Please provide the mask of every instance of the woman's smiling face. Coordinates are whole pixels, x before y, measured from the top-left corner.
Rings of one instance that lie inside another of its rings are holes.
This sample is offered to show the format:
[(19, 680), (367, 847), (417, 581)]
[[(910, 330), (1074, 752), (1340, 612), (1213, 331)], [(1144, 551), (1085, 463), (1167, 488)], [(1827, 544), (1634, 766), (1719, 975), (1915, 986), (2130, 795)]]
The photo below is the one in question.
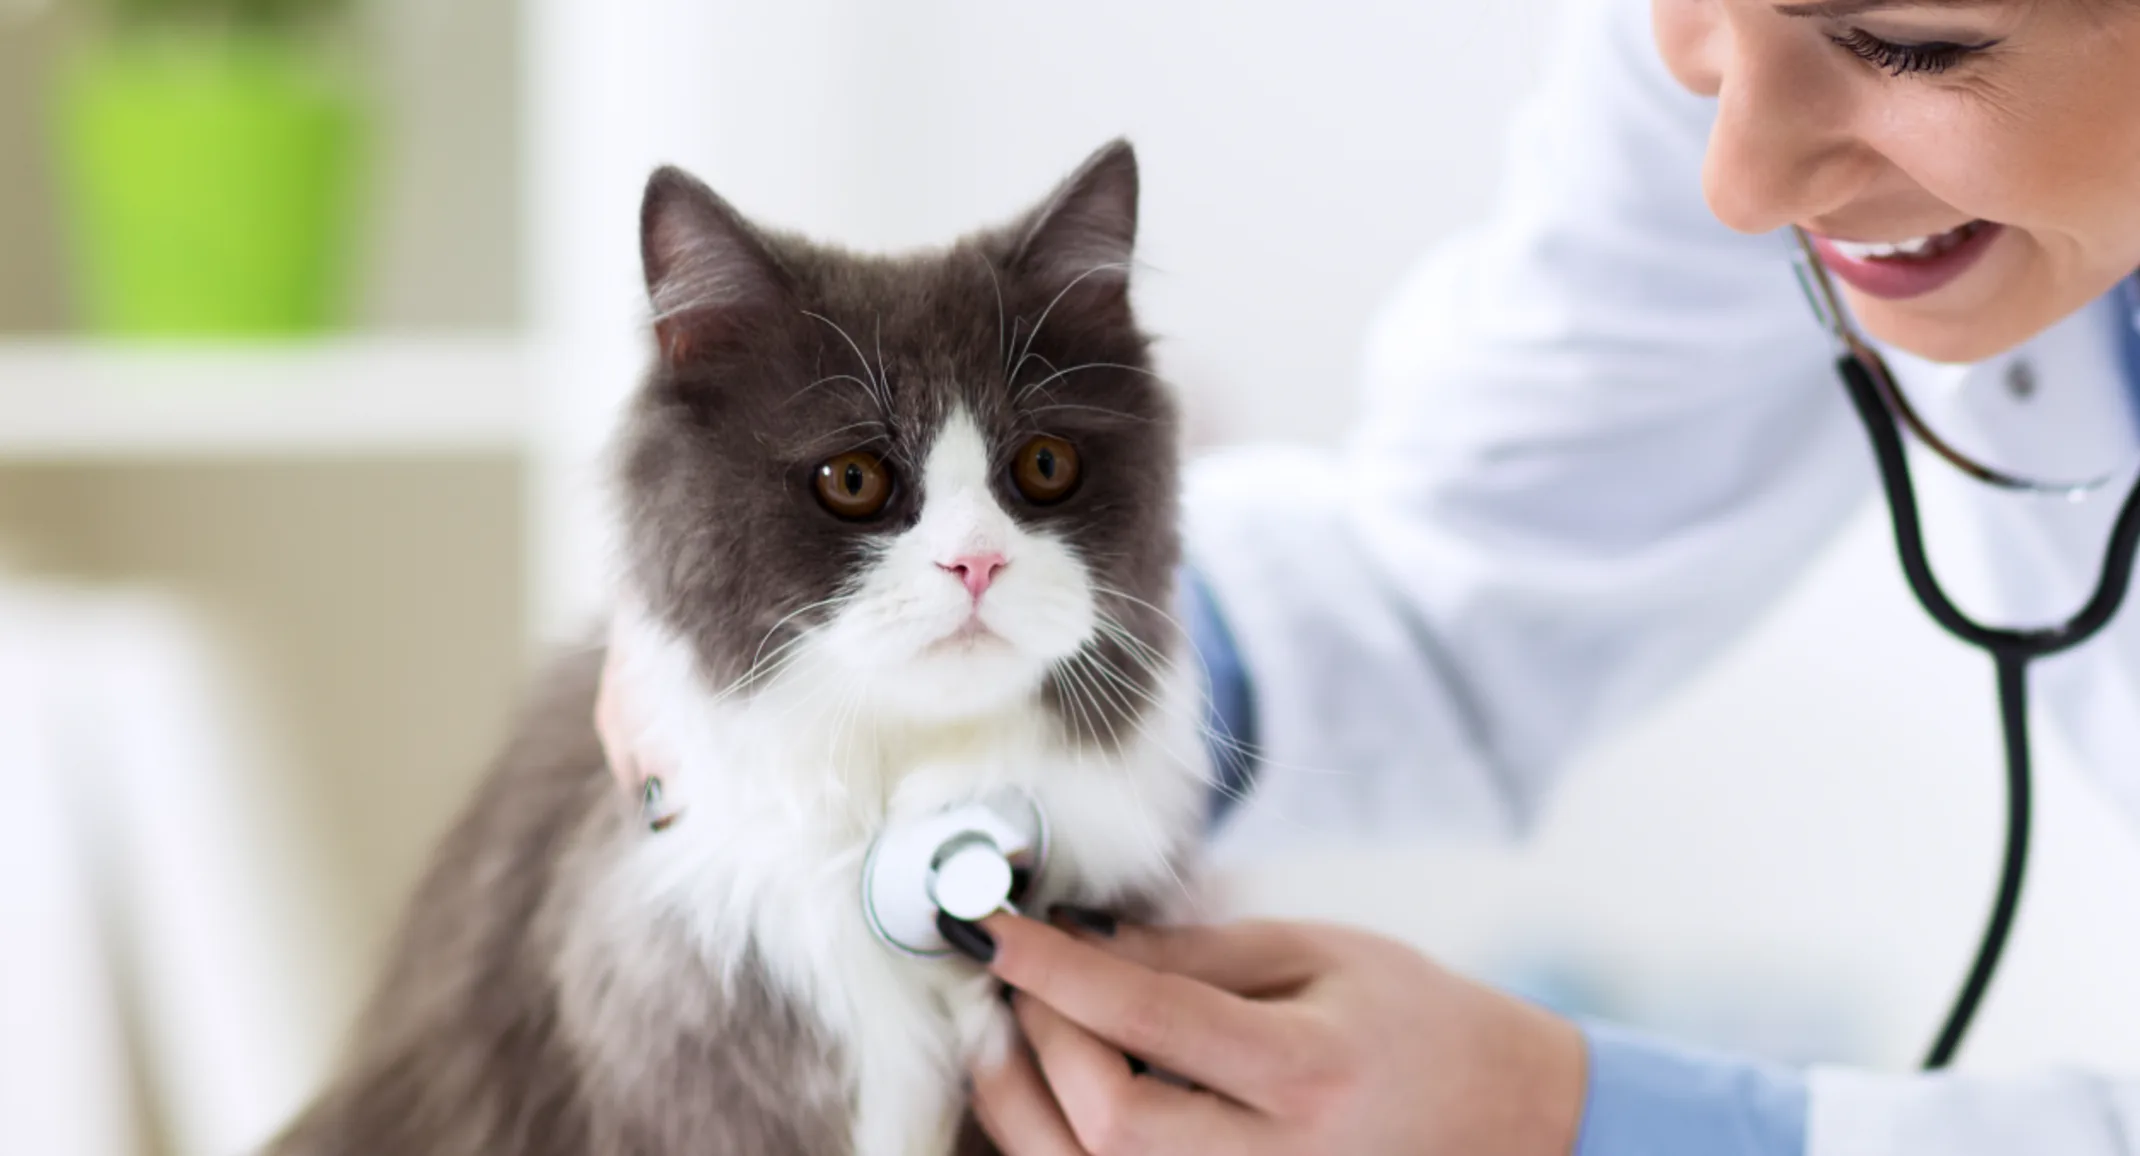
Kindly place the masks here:
[(1749, 233), (1799, 225), (1809, 231), (1863, 326), (1876, 336), (1936, 361), (1974, 361), (2014, 347), (2101, 295), (2140, 267), (2140, 0), (1652, 0), (1656, 38), (1668, 67), (1687, 88), (1719, 101), (1703, 177), (1709, 205), (1724, 224)]

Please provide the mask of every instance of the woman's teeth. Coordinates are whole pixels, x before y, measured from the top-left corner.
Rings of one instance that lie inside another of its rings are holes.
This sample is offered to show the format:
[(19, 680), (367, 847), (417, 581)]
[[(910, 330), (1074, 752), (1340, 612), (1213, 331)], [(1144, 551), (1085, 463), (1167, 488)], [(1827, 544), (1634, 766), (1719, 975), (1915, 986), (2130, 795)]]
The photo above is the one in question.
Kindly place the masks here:
[(1925, 259), (1938, 256), (1953, 249), (1969, 239), (1983, 225), (1982, 221), (1973, 221), (1947, 232), (1888, 243), (1872, 242), (1855, 242), (1830, 239), (1829, 244), (1841, 255), (1852, 260)]

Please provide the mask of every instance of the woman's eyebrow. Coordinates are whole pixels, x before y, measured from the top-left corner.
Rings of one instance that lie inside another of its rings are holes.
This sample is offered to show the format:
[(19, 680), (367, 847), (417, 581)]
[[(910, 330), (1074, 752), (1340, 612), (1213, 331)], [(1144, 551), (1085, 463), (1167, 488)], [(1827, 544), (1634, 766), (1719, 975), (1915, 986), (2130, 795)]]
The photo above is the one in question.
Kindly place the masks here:
[(1858, 14), (1874, 10), (1909, 7), (1944, 8), (1984, 7), (2000, 0), (1811, 0), (1811, 2), (1777, 4), (1774, 10), (1785, 16), (1834, 18)]

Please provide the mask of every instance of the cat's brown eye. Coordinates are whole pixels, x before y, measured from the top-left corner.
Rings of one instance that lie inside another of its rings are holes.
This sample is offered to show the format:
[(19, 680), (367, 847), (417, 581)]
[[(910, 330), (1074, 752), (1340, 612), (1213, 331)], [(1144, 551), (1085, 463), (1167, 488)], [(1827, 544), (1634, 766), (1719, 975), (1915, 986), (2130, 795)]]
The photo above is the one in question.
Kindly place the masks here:
[(1042, 435), (1025, 442), (1012, 463), (1012, 478), (1019, 491), (1028, 499), (1038, 504), (1049, 504), (1066, 498), (1075, 488), (1080, 477), (1080, 465), (1076, 450), (1070, 443), (1060, 438)]
[(837, 456), (821, 464), (816, 471), (815, 486), (819, 500), (833, 515), (850, 520), (864, 520), (875, 517), (885, 509), (893, 494), (893, 479), (889, 469), (880, 457), (863, 451), (852, 451)]

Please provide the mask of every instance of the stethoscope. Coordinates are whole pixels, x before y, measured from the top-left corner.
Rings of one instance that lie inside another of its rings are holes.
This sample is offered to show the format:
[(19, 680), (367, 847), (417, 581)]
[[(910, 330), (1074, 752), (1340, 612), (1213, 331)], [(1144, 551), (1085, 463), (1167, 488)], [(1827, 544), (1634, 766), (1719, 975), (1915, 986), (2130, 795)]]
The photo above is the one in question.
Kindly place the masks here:
[(900, 954), (916, 957), (947, 956), (953, 949), (942, 931), (941, 917), (971, 924), (999, 911), (1017, 912), (1019, 903), (1036, 890), (1048, 860), (1049, 834), (1046, 817), (1036, 797), (1019, 787), (1003, 787), (932, 813), (908, 816), (887, 823), (870, 843), (861, 871), (859, 895), (863, 915), (877, 939)]
[(1836, 368), (1870, 440), (1885, 493), (1902, 568), (1911, 590), (1929, 615), (1948, 632), (1992, 657), (1996, 671), (2008, 794), (2006, 845), (1994, 907), (1967, 977), (1922, 1065), (1929, 1070), (1948, 1066), (1968, 1030), (2000, 960), (2018, 906), (2028, 854), (2032, 788), (2026, 695), (2029, 662), (2075, 647), (2099, 632), (2114, 617), (2127, 591), (2140, 538), (2140, 479), (2129, 490), (2110, 534), (2096, 588), (2082, 607), (2062, 623), (2031, 629), (1996, 628), (1973, 621), (1950, 601), (1928, 563), (1902, 436), (1904, 427), (1934, 453), (1973, 479), (2002, 490), (2077, 500), (2105, 487), (2109, 477), (2069, 482), (2029, 480), (1985, 465), (1950, 446), (1922, 421), (1898, 388), (1883, 359), (1853, 327), (1826, 270), (1803, 230), (1796, 230), (1799, 281), (1817, 317), (1842, 347)]

